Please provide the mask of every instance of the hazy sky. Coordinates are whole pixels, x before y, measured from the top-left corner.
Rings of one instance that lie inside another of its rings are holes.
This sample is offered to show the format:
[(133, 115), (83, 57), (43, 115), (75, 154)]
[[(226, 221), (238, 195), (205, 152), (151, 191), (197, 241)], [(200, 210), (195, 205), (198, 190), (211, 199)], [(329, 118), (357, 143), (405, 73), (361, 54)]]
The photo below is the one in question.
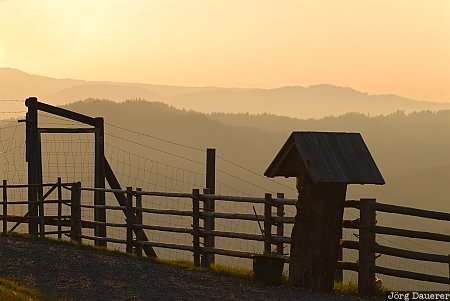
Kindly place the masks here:
[(308, 85), (326, 83), (352, 87), (372, 94), (393, 93), (417, 99), (445, 101), (450, 102), (450, 1), (446, 0), (308, 1), (218, 0), (75, 0), (0, 0), (0, 67), (13, 67), (31, 73), (61, 78), (156, 83), (177, 85), (269, 88), (290, 85)]

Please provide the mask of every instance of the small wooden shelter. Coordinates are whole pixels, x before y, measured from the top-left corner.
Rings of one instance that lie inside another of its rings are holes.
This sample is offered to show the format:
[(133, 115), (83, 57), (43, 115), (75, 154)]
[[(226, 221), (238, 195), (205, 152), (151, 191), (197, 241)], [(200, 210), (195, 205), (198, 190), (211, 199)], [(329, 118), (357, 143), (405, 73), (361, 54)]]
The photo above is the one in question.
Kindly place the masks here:
[(367, 147), (359, 133), (326, 132), (293, 132), (290, 136), (264, 174), (268, 177), (284, 176), (297, 178), (298, 201), (294, 227), (292, 233), (289, 280), (291, 285), (304, 287), (316, 290), (331, 291), (333, 287), (340, 235), (342, 231), (342, 223), (347, 184), (386, 184)]

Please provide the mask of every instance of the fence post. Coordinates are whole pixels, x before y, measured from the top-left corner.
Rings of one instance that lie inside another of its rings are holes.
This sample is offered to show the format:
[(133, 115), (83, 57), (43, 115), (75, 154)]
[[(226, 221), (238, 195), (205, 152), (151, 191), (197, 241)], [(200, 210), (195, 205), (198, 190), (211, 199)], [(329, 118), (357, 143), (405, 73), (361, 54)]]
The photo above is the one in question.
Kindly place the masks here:
[(133, 198), (132, 191), (132, 187), (127, 187), (126, 190), (126, 223), (127, 227), (125, 228), (127, 229), (126, 234), (126, 252), (128, 253), (132, 253), (133, 249), (133, 226), (134, 220), (130, 217), (134, 215), (133, 214), (132, 204)]
[(58, 209), (57, 207), (58, 212), (57, 223), (58, 239), (62, 239), (62, 195), (62, 186), (61, 177), (58, 177), (57, 182), (57, 198), (58, 204), (57, 202)]
[[(104, 145), (104, 119), (101, 117), (97, 117), (94, 119), (95, 123), (95, 149), (94, 147), (95, 159), (94, 165), (95, 171), (95, 175), (94, 184), (95, 188), (105, 188), (105, 168)], [(97, 222), (106, 222), (106, 208), (94, 208), (94, 220)], [(94, 191), (94, 205), (106, 205), (105, 195), (105, 191)], [(102, 237), (106, 237), (107, 235), (106, 227), (105, 223), (100, 225), (96, 225), (94, 229), (95, 236)], [(96, 240), (95, 243), (96, 246), (107, 247), (107, 241), (102, 241)]]
[[(138, 193), (136, 195), (136, 222), (137, 226), (135, 227), (141, 227), (139, 228), (143, 231), (142, 224), (143, 226), (143, 215), (141, 210), (142, 208), (142, 195)], [(142, 256), (142, 251), (143, 249), (141, 244), (138, 244), (144, 240), (142, 236), (143, 232), (139, 231), (136, 231), (136, 243), (135, 254), (138, 256)], [(142, 190), (141, 188), (135, 188), (138, 192)]]
[[(215, 179), (216, 149), (212, 148), (207, 148), (206, 173), (206, 188), (208, 192), (204, 189), (204, 194), (215, 194)], [(215, 231), (215, 220), (213, 216), (206, 216), (204, 220), (205, 226), (205, 231)], [(215, 212), (215, 200), (211, 199), (204, 200), (204, 211), (209, 212)], [(215, 248), (215, 235), (209, 235), (204, 238), (205, 247), (210, 248)], [(210, 267), (210, 265), (215, 263), (215, 257), (214, 253), (208, 253), (204, 255), (205, 259), (206, 266)]]
[(200, 266), (200, 235), (199, 231), (200, 225), (199, 227), (200, 211), (199, 204), (200, 200), (200, 196), (199, 189), (193, 189), (193, 198), (192, 196), (193, 204), (193, 226), (192, 224), (193, 230), (193, 247), (194, 265), (196, 266)]
[(3, 233), (6, 234), (7, 232), (7, 223), (8, 219), (7, 214), (7, 180), (3, 180), (3, 203), (2, 201), (3, 207), (3, 216), (2, 220), (3, 228)]
[(264, 215), (264, 253), (266, 254), (270, 254), (272, 250), (271, 249), (271, 235), (272, 221), (271, 223), (272, 217), (271, 218), (272, 210), (272, 194), (268, 193), (265, 194)]
[[(277, 236), (280, 237), (284, 236), (284, 222), (280, 220), (277, 223)], [(283, 218), (285, 214), (284, 211), (284, 205), (283, 203), (279, 203), (278, 205), (277, 203), (277, 217), (282, 218)], [(277, 242), (276, 247), (276, 254), (279, 255), (283, 255), (283, 242)], [(284, 193), (277, 193), (277, 199), (284, 199)]]
[(81, 235), (82, 231), (81, 214), (81, 183), (77, 182), (76, 184), (72, 185), (71, 192), (71, 240), (81, 243), (82, 241)]
[(374, 250), (375, 240), (375, 233), (372, 228), (376, 223), (375, 199), (360, 199), (360, 218), (359, 241), (359, 261), (358, 284), (358, 293), (361, 295), (369, 295), (374, 293), (375, 287), (375, 275), (374, 271), (375, 265), (375, 254)]

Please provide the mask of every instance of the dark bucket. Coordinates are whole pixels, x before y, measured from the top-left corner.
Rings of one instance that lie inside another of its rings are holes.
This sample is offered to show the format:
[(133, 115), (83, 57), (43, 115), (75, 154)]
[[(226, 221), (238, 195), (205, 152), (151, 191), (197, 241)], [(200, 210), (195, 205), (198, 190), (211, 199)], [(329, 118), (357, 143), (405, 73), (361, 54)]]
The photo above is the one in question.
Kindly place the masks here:
[(253, 255), (253, 266), (254, 276), (256, 280), (262, 282), (266, 284), (275, 285), (282, 283), (282, 279), (284, 264), (284, 259), (280, 257), (268, 255)]

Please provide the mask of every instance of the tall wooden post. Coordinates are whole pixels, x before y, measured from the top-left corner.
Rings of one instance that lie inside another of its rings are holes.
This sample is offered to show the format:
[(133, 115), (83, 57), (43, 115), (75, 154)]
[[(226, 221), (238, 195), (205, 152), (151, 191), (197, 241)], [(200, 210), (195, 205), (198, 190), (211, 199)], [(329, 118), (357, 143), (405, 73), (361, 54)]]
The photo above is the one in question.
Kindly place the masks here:
[(269, 192), (265, 194), (264, 215), (264, 253), (269, 254), (271, 254), (272, 250), (271, 249), (271, 245), (272, 241), (271, 236), (272, 220), (271, 222), (272, 216), (272, 196)]
[[(216, 149), (209, 148), (207, 149), (206, 180), (206, 188), (209, 194), (215, 194), (215, 177)], [(205, 225), (204, 226), (206, 231), (215, 231), (215, 221), (213, 216), (209, 215), (204, 218)], [(204, 201), (204, 208), (206, 212), (215, 212), (215, 200), (209, 199)], [(204, 241), (205, 247), (210, 248), (215, 248), (215, 235), (207, 235)], [(212, 253), (208, 253), (204, 255), (205, 259), (205, 265), (208, 266), (215, 263), (215, 255)]]
[(375, 275), (374, 271), (375, 263), (375, 254), (374, 250), (375, 238), (375, 233), (372, 229), (376, 222), (376, 212), (374, 211), (376, 199), (360, 199), (360, 218), (359, 241), (359, 260), (358, 283), (358, 293), (361, 295), (367, 295), (374, 294), (375, 290)]
[(44, 207), (43, 190), (44, 189), (43, 184), (42, 158), (41, 135), (38, 128), (37, 133), (37, 139), (36, 137), (37, 145), (36, 143), (37, 163), (36, 169), (37, 177), (37, 184), (39, 184), (36, 189), (37, 189), (37, 200), (39, 201), (38, 205), (39, 227), (39, 237), (45, 237), (45, 219), (44, 221), (45, 215)]
[[(25, 103), (28, 108), (28, 112), (26, 115), (26, 159), (28, 163), (28, 199), (30, 202), (34, 202), (38, 200), (37, 185), (39, 183), (38, 176), (38, 122), (37, 99), (36, 97), (31, 97), (27, 99)], [(38, 213), (38, 207), (35, 203), (31, 203), (28, 205), (29, 215), (29, 235), (37, 235), (38, 231), (38, 223), (37, 219)]]
[(7, 232), (7, 223), (8, 219), (7, 214), (7, 180), (3, 180), (3, 185), (2, 192), (3, 190), (2, 210), (3, 218), (2, 220), (3, 228), (2, 230), (5, 235)]
[(297, 205), (297, 212), (294, 227), (292, 231), (292, 239), (290, 261), (290, 270), (289, 281), (291, 285), (322, 291), (332, 291), (334, 284), (336, 261), (340, 236), (342, 229), (342, 222), (346, 190), (346, 184), (312, 184), (311, 180), (306, 176), (297, 179), (297, 187), (299, 194)]
[[(95, 119), (95, 184), (94, 182), (95, 188), (105, 188), (105, 173), (104, 150), (104, 122), (103, 118), (99, 117)], [(106, 222), (106, 208), (95, 208), (94, 215), (94, 220), (98, 222)], [(94, 196), (94, 205), (105, 205), (105, 191), (95, 191)], [(102, 237), (106, 237), (106, 225), (96, 225), (94, 230), (95, 236)], [(106, 241), (95, 241), (96, 245), (99, 246), (106, 247), (107, 245)]]

